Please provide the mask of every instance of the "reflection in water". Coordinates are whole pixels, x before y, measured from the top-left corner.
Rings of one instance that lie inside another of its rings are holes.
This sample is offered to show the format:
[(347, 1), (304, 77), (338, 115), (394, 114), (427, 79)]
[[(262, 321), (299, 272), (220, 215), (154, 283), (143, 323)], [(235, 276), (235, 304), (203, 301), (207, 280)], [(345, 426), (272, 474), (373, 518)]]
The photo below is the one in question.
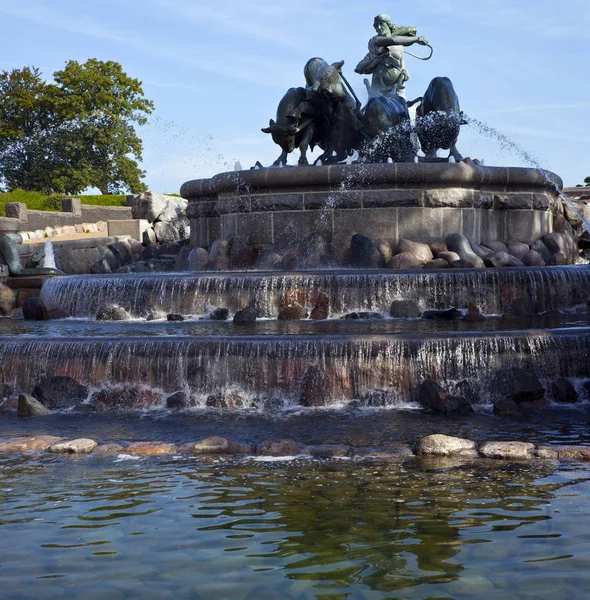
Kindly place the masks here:
[(588, 471), (573, 466), (556, 468), (548, 463), (513, 465), (498, 463), (449, 470), (420, 468), (418, 464), (361, 466), (342, 461), (275, 463), (180, 460), (68, 459), (46, 456), (28, 459), (0, 458), (0, 529), (4, 548), (0, 570), (6, 597), (65, 597), (128, 598), (135, 597), (208, 598), (292, 598), (303, 599), (480, 597), (485, 598), (582, 598), (590, 582), (590, 538), (583, 533), (590, 510)]

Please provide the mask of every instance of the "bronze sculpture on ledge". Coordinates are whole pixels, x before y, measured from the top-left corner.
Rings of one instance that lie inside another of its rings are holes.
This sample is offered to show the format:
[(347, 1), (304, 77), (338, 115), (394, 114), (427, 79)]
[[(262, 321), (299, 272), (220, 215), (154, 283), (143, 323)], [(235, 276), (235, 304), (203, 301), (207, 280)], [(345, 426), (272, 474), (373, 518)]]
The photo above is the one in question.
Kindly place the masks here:
[[(300, 150), (299, 166), (308, 165), (307, 150), (318, 146), (324, 151), (314, 163), (328, 164), (341, 163), (358, 151), (358, 162), (412, 162), (416, 160), (417, 146), (408, 108), (418, 102), (416, 129), (425, 157), (419, 160), (436, 160), (437, 149), (448, 149), (456, 162), (463, 159), (455, 147), (461, 124), (465, 124), (452, 83), (447, 77), (435, 77), (424, 95), (407, 104), (404, 95), (406, 82), (410, 79), (404, 63), (404, 52), (422, 60), (430, 60), (432, 49), (425, 37), (418, 37), (416, 27), (394, 25), (387, 14), (379, 14), (374, 21), (375, 35), (369, 40), (369, 52), (354, 69), (357, 73), (373, 75), (371, 81), (364, 80), (369, 96), (366, 106), (361, 109), (361, 104), (342, 72), (344, 60), (331, 64), (318, 57), (310, 59), (304, 67), (306, 87), (289, 88), (279, 104), (275, 120), (271, 119), (263, 132), (269, 133), (283, 151), (272, 166), (286, 166), (288, 154), (296, 148)], [(431, 48), (430, 56), (419, 57), (403, 49), (416, 44)]]

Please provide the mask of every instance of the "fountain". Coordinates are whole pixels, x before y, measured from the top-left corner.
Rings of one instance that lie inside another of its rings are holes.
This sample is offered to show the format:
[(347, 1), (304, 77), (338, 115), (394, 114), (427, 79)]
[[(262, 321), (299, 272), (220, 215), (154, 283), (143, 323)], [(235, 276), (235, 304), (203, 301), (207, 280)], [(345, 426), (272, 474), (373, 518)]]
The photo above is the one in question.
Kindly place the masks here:
[[(60, 407), (120, 408), (209, 407), (275, 411), (287, 406), (405, 406), (419, 399), (421, 382), (431, 378), (478, 409), (504, 399), (507, 385), (523, 371), (537, 378), (550, 399), (559, 400), (559, 383), (567, 380), (584, 400), (588, 393), (590, 331), (585, 307), (590, 276), (588, 266), (574, 265), (578, 224), (561, 197), (561, 178), (543, 169), (483, 166), (480, 161), (462, 158), (456, 144), (464, 119), (453, 84), (447, 78), (435, 77), (422, 97), (407, 103), (404, 96), (406, 74), (398, 53), (411, 44), (429, 46), (411, 27), (398, 30), (381, 14), (366, 57), (356, 70), (373, 76), (364, 110), (342, 72), (342, 64), (312, 58), (305, 67), (306, 86), (287, 91), (266, 131), (283, 150), (275, 166), (285, 165), (288, 153), (297, 147), (302, 151), (298, 167), (240, 169), (183, 184), (181, 194), (188, 202), (192, 246), (204, 259), (202, 271), (187, 273), (150, 273), (57, 277), (45, 281), (40, 297), (50, 311), (58, 309), (76, 320), (2, 328), (0, 381), (8, 391), (29, 393), (53, 377), (69, 377), (86, 390), (74, 399), (59, 399)], [(94, 320), (102, 309), (113, 306), (130, 321), (114, 323)], [(418, 156), (407, 106), (418, 103), (416, 130), (425, 156)], [(313, 143), (324, 149), (318, 165), (308, 166), (305, 152)], [(248, 306), (252, 323), (242, 325), (226, 320)], [(100, 387), (119, 389), (120, 399), (105, 403)], [(127, 394), (121, 390), (155, 389), (157, 395)], [(450, 160), (436, 157), (440, 148), (449, 150)]]

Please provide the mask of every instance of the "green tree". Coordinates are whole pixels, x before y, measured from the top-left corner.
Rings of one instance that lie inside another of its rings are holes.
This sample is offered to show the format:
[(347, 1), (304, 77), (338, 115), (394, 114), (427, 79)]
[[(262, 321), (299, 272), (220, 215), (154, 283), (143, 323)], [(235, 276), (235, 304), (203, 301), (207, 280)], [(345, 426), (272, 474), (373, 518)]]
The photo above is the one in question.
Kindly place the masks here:
[(45, 192), (78, 193), (89, 187), (96, 187), (103, 193), (117, 193), (127, 189), (135, 193), (145, 189), (142, 179), (146, 173), (139, 168), (142, 152), (142, 143), (133, 125), (144, 125), (153, 109), (152, 102), (144, 98), (141, 82), (126, 75), (118, 63), (90, 59), (84, 63), (69, 61), (63, 70), (54, 73), (55, 82), (47, 83), (42, 80), (38, 69), (26, 68), (0, 74), (0, 173), (0, 180), (7, 189), (20, 188)]
[(585, 178), (584, 182), (586, 186), (590, 186), (590, 176)]

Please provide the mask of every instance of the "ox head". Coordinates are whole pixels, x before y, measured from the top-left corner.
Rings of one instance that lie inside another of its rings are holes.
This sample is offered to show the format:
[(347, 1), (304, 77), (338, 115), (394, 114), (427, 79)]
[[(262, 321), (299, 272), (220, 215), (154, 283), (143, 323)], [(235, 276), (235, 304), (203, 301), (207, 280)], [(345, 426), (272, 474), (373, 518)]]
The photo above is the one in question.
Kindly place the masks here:
[(297, 126), (293, 123), (278, 124), (273, 119), (269, 119), (269, 127), (260, 129), (262, 132), (271, 134), (273, 141), (288, 153), (292, 152), (295, 147), (295, 136), (298, 132)]

